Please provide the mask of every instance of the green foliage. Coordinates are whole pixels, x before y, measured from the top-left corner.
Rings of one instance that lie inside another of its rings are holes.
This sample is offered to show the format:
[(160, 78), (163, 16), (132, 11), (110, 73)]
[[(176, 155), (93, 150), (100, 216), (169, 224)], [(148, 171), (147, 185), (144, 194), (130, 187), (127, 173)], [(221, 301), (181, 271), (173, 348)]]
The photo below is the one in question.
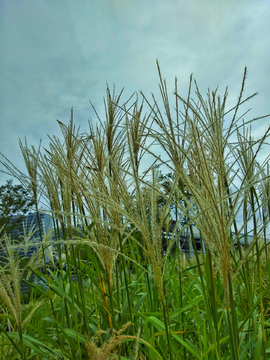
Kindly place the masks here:
[[(8, 233), (17, 226), (23, 216), (29, 212), (31, 207), (34, 203), (32, 198), (28, 191), (21, 185), (13, 185), (13, 180), (8, 180), (6, 185), (0, 186), (0, 236), (2, 236), (4, 232)], [(10, 223), (11, 218), (15, 216), (17, 217), (16, 221)]]

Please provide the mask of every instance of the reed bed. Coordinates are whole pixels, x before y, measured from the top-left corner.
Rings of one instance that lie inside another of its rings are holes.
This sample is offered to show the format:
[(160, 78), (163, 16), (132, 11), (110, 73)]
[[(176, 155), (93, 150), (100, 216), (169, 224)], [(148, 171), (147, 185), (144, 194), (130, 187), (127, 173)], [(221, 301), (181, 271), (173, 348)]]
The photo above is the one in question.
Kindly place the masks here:
[[(53, 219), (54, 229), (44, 237), (39, 226), (40, 237), (36, 245), (39, 250), (33, 258), (19, 257), (16, 248), (7, 235), (2, 239), (1, 250), (7, 256), (0, 269), (0, 359), (89, 359), (93, 360), (124, 359), (186, 359), (224, 360), (268, 359), (270, 352), (269, 241), (268, 236), (270, 212), (269, 183), (269, 156), (261, 162), (261, 150), (268, 146), (269, 127), (259, 138), (252, 138), (252, 122), (266, 121), (267, 115), (245, 122), (239, 113), (242, 104), (255, 96), (243, 97), (247, 72), (245, 68), (238, 99), (232, 110), (226, 107), (228, 92), (220, 96), (216, 89), (203, 97), (196, 82), (191, 77), (187, 97), (180, 96), (175, 80), (175, 93), (171, 101), (158, 64), (161, 104), (154, 95), (149, 99), (142, 93), (122, 102), (123, 90), (118, 95), (107, 87), (105, 103), (105, 118), (90, 119), (88, 132), (82, 133), (74, 126), (73, 111), (68, 125), (58, 122), (64, 138), (50, 137), (50, 147), (42, 151), (19, 141), (28, 174), (21, 173), (1, 154), (1, 162), (7, 172), (32, 190), (36, 212), (47, 212)], [(28, 294), (21, 294), (21, 283), (28, 284)], [(195, 232), (200, 232), (201, 251), (196, 242)], [(165, 183), (160, 172), (170, 173)], [(47, 261), (47, 254), (54, 253), (51, 263)], [(157, 155), (156, 148), (162, 149), (161, 156)], [(189, 245), (183, 249), (183, 240)]]

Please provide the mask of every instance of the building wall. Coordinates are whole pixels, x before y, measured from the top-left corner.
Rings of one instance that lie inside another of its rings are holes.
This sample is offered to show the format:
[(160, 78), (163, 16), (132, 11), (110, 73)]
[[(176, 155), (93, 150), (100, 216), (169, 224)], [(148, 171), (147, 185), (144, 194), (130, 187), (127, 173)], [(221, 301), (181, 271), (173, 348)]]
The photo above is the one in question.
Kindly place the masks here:
[[(20, 216), (14, 216), (10, 222), (11, 224), (18, 221), (16, 228), (12, 229), (9, 234), (12, 238), (20, 240), (21, 237), (27, 236), (30, 232), (32, 233), (31, 240), (34, 241), (40, 241), (40, 237), (38, 223), (37, 213), (34, 212), (22, 217)], [(52, 219), (49, 215), (45, 214), (39, 214), (40, 222), (41, 226), (42, 236), (43, 237), (49, 229), (53, 228), (53, 223)]]

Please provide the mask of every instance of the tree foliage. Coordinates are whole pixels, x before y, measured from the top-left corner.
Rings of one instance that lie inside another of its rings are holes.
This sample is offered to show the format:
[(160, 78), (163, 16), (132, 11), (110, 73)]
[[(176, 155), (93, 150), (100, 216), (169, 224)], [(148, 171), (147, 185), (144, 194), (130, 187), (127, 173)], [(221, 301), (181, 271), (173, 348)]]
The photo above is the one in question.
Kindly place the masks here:
[[(27, 190), (21, 185), (13, 185), (13, 180), (9, 179), (5, 185), (0, 186), (0, 236), (2, 236), (4, 232), (8, 233), (9, 232), (16, 227), (24, 215), (26, 215), (31, 209), (34, 204), (33, 199)], [(16, 216), (16, 221), (11, 222), (12, 217)]]

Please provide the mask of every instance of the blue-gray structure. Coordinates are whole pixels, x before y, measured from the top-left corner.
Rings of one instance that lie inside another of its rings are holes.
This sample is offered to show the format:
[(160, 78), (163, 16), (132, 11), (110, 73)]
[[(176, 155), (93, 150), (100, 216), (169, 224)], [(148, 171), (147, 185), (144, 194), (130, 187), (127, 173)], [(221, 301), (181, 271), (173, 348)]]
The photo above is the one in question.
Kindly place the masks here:
[[(15, 240), (14, 252), (20, 256), (21, 258), (25, 257), (29, 258), (36, 252), (40, 250), (41, 238), (43, 239), (47, 232), (51, 230), (53, 234), (53, 220), (49, 215), (40, 213), (33, 212), (23, 216), (15, 216), (10, 220), (10, 224), (16, 222), (16, 226), (10, 231), (6, 234), (13, 240)], [(4, 246), (0, 244), (0, 266), (6, 263), (8, 258), (7, 254), (7, 250)], [(40, 219), (41, 231), (41, 237), (40, 239), (40, 234), (38, 222), (38, 214)], [(45, 250), (45, 256), (47, 260), (47, 250)], [(27, 238), (27, 243), (23, 242)], [(53, 240), (51, 236), (49, 240)]]
[(43, 238), (48, 231), (53, 228), (53, 222), (52, 217), (46, 214), (40, 213), (37, 215), (36, 211), (23, 216), (15, 216), (10, 220), (10, 224), (18, 221), (15, 228), (10, 231), (9, 234), (11, 238), (20, 240), (25, 236), (31, 234), (30, 238), (31, 242), (35, 242), (40, 241), (40, 233), (38, 223), (38, 216), (39, 216), (41, 228), (41, 237)]
[[(194, 256), (194, 250), (191, 236), (189, 227), (186, 227), (181, 233), (179, 246), (181, 251), (182, 251), (189, 254), (190, 256)], [(192, 229), (195, 242), (196, 246), (198, 252), (206, 252), (206, 246), (204, 240), (201, 239), (201, 235), (199, 230), (193, 223), (192, 225)], [(252, 241), (253, 239), (253, 236), (249, 234), (245, 236), (244, 234), (241, 234), (239, 238), (240, 244), (243, 248), (245, 245), (245, 237), (247, 241), (248, 246)], [(237, 241), (234, 245), (236, 249), (238, 245)], [(235, 235), (233, 232), (232, 237), (234, 240)]]

